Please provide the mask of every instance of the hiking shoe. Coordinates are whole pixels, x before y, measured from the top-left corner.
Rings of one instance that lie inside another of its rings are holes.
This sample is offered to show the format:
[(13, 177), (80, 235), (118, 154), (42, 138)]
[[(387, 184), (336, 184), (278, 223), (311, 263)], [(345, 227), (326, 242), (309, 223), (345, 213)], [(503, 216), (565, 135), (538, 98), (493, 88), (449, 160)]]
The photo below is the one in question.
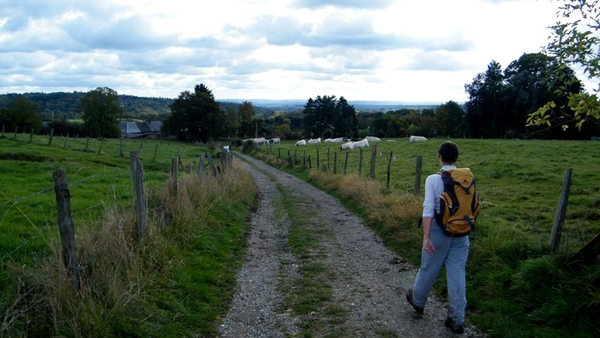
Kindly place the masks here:
[(452, 318), (448, 317), (447, 318), (445, 321), (445, 326), (451, 329), (454, 333), (458, 334), (462, 334), (464, 333), (464, 329), (463, 326), (456, 323), (455, 322)]
[(414, 309), (417, 313), (418, 314), (423, 314), (424, 310), (424, 308), (422, 307), (420, 307), (414, 304), (413, 297), (413, 293), (412, 289), (411, 289), (407, 291), (406, 296), (407, 301), (411, 304)]

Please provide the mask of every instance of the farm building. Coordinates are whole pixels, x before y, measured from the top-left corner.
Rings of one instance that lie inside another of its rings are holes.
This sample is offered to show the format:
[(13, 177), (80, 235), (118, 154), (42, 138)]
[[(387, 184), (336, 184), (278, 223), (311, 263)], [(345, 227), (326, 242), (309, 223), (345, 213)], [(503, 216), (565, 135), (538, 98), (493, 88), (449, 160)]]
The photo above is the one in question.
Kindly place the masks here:
[(155, 137), (159, 136), (161, 127), (162, 125), (162, 121), (153, 121), (149, 122), (121, 122), (119, 124), (123, 138), (136, 138)]

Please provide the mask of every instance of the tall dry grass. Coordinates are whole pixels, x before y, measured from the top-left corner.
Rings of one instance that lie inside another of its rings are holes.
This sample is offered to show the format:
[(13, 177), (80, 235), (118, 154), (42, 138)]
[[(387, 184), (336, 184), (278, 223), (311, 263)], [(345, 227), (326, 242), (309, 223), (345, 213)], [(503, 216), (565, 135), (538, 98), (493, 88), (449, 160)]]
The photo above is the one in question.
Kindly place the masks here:
[[(202, 234), (218, 232), (217, 227), (233, 226), (234, 218), (223, 208), (230, 205), (233, 210), (239, 210), (241, 221), (245, 217), (243, 209), (248, 210), (254, 197), (255, 189), (250, 175), (236, 162), (216, 177), (208, 175), (199, 179), (197, 175), (184, 173), (179, 176), (179, 191), (174, 195), (170, 180), (163, 189), (149, 192), (148, 197), (149, 214), (147, 235), (143, 242), (136, 241), (135, 214), (133, 202), (105, 205), (103, 219), (90, 219), (84, 224), (76, 224), (77, 242), (81, 289), (75, 293), (62, 262), (59, 240), (52, 240), (48, 243), (54, 253), (51, 257), (40, 260), (35, 268), (11, 266), (13, 291), (11, 297), (5, 297), (10, 304), (4, 315), (0, 336), (58, 336), (81, 337), (127, 336), (159, 336), (165, 329), (160, 327), (162, 321), (168, 323), (175, 313), (167, 313), (160, 307), (180, 309), (179, 316), (188, 316), (184, 299), (179, 303), (171, 295), (176, 272), (185, 268), (198, 244), (193, 242)], [(242, 230), (236, 228), (230, 240), (244, 242)], [(222, 250), (240, 250), (238, 243), (234, 249), (226, 248)], [(220, 304), (208, 305), (217, 309)], [(202, 323), (208, 327), (214, 323)]]
[(419, 235), (416, 229), (422, 210), (422, 199), (412, 194), (402, 194), (392, 193), (379, 182), (357, 174), (337, 175), (314, 169), (309, 171), (309, 180), (326, 189), (333, 194), (339, 194), (342, 199), (349, 201), (356, 206), (353, 210), (362, 214), (377, 232), (385, 232), (387, 236), (391, 236), (399, 242), (410, 245), (412, 251), (419, 253), (419, 248), (415, 247), (415, 243), (420, 243)]

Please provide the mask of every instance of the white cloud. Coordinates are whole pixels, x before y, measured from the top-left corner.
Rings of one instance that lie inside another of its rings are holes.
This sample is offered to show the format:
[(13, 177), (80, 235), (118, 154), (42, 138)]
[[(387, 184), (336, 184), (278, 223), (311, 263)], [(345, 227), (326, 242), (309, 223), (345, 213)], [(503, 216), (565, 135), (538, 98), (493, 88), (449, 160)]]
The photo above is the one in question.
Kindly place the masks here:
[(557, 3), (549, 0), (494, 1), (477, 0), (420, 2), (404, 0), (361, 1), (357, 0), (224, 0), (207, 3), (182, 0), (146, 0), (85, 2), (73, 0), (50, 2), (38, 0), (20, 1), (0, 0), (0, 92), (53, 91), (91, 90), (97, 87), (110, 87), (124, 95), (174, 97), (200, 83), (207, 85), (217, 98), (260, 99), (305, 99), (319, 95), (344, 96), (347, 100), (426, 101), (430, 102), (465, 101), (464, 87), (494, 59), (504, 67), (524, 53), (539, 52), (549, 33), (546, 27), (554, 22)]

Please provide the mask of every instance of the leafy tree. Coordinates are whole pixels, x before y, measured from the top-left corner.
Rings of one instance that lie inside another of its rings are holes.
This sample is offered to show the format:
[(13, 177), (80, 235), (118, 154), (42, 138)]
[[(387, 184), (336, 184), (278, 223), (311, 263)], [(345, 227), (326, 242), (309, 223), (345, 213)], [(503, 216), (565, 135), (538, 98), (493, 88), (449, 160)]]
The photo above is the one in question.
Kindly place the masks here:
[(465, 111), (459, 104), (453, 101), (448, 101), (448, 102), (440, 106), (435, 110), (436, 128), (438, 135), (447, 135), (451, 137), (462, 137), (467, 133), (468, 129)]
[(254, 137), (256, 132), (255, 127), (254, 118), (256, 114), (255, 108), (251, 102), (245, 101), (239, 106), (238, 111), (238, 120), (240, 121), (239, 136), (243, 138), (246, 137)]
[[(572, 112), (567, 106), (569, 95), (579, 93), (582, 87), (573, 70), (561, 64), (554, 58), (541, 53), (523, 54), (518, 60), (514, 61), (505, 69), (504, 73), (506, 84), (507, 107), (506, 116), (506, 127), (512, 137), (525, 134), (528, 116), (548, 102), (555, 102), (551, 114), (558, 117), (572, 116)], [(553, 135), (546, 132), (544, 137), (560, 138), (560, 135)], [(567, 125), (575, 125), (566, 121)], [(567, 119), (572, 121), (572, 117)]]
[(333, 137), (344, 136), (350, 138), (357, 134), (357, 124), (356, 111), (354, 107), (348, 104), (347, 100), (341, 96), (336, 105), (335, 110), (334, 122)]
[(7, 131), (14, 131), (16, 129), (23, 132), (29, 132), (33, 129), (34, 133), (39, 132), (42, 128), (42, 124), (39, 117), (40, 109), (40, 105), (23, 96), (20, 96), (10, 101), (7, 109), (2, 109), (0, 112), (0, 121), (4, 126)]
[(229, 105), (224, 108), (225, 119), (226, 121), (226, 135), (229, 136), (237, 137), (240, 127), (240, 122), (238, 118), (238, 115), (233, 106)]
[[(600, 0), (563, 0), (563, 4), (556, 13), (559, 19), (556, 24), (550, 27), (553, 32), (549, 43), (545, 50), (549, 55), (555, 57), (560, 64), (580, 66), (589, 79), (600, 79), (600, 37), (597, 33), (600, 27)], [(557, 107), (557, 102), (550, 101), (529, 116), (528, 125), (533, 126), (544, 126), (561, 125), (564, 131), (568, 129), (568, 120), (575, 120), (577, 128), (581, 129), (585, 122), (589, 121), (595, 124), (599, 124), (600, 114), (600, 103), (598, 95), (600, 88), (595, 88), (592, 94), (584, 91), (569, 93), (567, 106), (573, 111), (569, 119), (558, 117), (553, 113)]]
[(212, 93), (204, 84), (194, 86), (194, 92), (185, 91), (180, 94), (178, 98), (174, 100), (170, 106), (171, 112), (164, 121), (164, 126), (163, 130), (183, 141), (194, 142), (198, 141), (207, 142), (211, 139), (216, 139), (220, 136), (224, 135), (226, 131), (225, 124), (225, 114), (221, 110)]
[(480, 137), (492, 138), (501, 137), (504, 131), (502, 113), (505, 109), (504, 96), (504, 77), (502, 73), (501, 66), (498, 62), (492, 61), (488, 66), (486, 72), (480, 73), (476, 76), (471, 84), (465, 85), (465, 89), (469, 96), (469, 100), (466, 104), (467, 119), (471, 136), (479, 138)]
[(118, 124), (124, 113), (118, 101), (118, 93), (112, 89), (105, 87), (103, 88), (99, 87), (89, 92), (80, 98), (79, 107), (82, 112), (83, 126), (84, 131), (91, 137), (99, 137), (116, 138), (121, 136), (121, 132)]
[(341, 96), (339, 100), (334, 96), (318, 96), (314, 101), (311, 97), (307, 102), (303, 111), (305, 132), (308, 137), (321, 137), (326, 130), (331, 130), (334, 137), (351, 137), (357, 134), (357, 121), (355, 108), (352, 106)]

